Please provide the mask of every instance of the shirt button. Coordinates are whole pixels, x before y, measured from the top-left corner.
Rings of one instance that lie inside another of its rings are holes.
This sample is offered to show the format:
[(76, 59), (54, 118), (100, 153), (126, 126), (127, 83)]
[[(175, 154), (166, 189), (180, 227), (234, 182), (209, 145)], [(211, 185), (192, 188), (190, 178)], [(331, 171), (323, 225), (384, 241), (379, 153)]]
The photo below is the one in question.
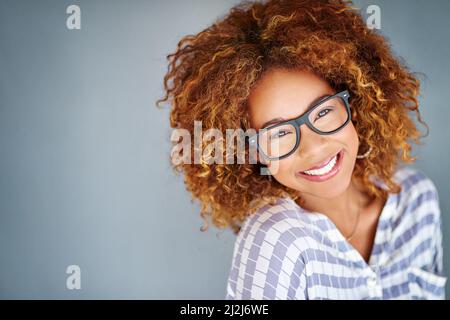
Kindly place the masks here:
[(377, 279), (374, 277), (369, 277), (367, 280), (367, 284), (369, 287), (373, 287), (377, 285)]

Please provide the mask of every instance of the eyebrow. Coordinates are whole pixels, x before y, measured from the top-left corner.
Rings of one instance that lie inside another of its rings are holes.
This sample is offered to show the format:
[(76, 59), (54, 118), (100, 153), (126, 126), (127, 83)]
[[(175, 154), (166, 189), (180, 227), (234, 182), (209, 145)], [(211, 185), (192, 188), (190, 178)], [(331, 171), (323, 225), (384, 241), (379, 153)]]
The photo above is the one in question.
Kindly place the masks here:
[[(321, 100), (333, 95), (334, 94), (325, 94), (323, 95), (322, 95), (313, 100), (308, 106), (306, 110), (303, 114), (304, 114), (308, 111), (319, 102), (321, 101)], [(264, 128), (270, 125), (290, 120), (291, 119), (285, 119), (281, 117), (279, 117), (270, 120), (264, 123), (261, 128)]]

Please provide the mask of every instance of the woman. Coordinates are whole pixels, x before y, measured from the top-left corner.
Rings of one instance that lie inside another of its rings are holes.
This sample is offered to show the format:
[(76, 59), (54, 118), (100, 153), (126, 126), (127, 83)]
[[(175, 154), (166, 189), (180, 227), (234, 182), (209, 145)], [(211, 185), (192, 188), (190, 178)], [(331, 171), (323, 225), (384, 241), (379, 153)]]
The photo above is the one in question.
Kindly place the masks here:
[(441, 221), (438, 195), (435, 185), (422, 171), (401, 164), (413, 162), (409, 140), (420, 144), (420, 134), (408, 112), (413, 110), (422, 124), (417, 97), (420, 84), (415, 76), (395, 58), (384, 38), (366, 26), (362, 18), (348, 1), (276, 0), (265, 2), (247, 2), (232, 8), (228, 15), (196, 35), (183, 37), (175, 53), (168, 56), (170, 64), (165, 80), (166, 96), (157, 103), (172, 99), (171, 126), (194, 132), (194, 120), (201, 121), (204, 129), (254, 129), (256, 133), (249, 136), (245, 154), (249, 157), (253, 146), (258, 152), (257, 163), (208, 163), (211, 152), (204, 154), (199, 164), (177, 163), (173, 167), (184, 174), (187, 188), (202, 204), (201, 215), (206, 224), (209, 216), (217, 227), (231, 227), (237, 235), (227, 286), (226, 299), (443, 299), (446, 279), (443, 275)]

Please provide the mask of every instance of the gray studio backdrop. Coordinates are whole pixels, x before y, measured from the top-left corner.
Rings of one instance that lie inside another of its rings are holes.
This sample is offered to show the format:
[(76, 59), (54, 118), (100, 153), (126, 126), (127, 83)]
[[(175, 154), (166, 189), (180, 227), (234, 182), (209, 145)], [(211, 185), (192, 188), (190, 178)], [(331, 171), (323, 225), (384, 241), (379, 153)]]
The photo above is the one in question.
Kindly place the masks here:
[[(0, 0), (0, 298), (66, 298), (223, 299), (235, 236), (230, 232), (212, 228), (206, 233), (200, 232), (199, 204), (191, 202), (180, 177), (173, 174), (168, 162), (171, 145), (167, 108), (160, 110), (153, 105), (162, 94), (162, 79), (167, 67), (165, 56), (174, 50), (177, 42), (184, 35), (198, 32), (228, 11), (237, 1), (226, 0), (114, 1), (87, 0), (83, 1), (46, 1)], [(396, 54), (402, 57), (414, 71), (423, 72), (421, 102), (422, 113), (431, 130), (423, 145), (413, 151), (420, 159), (414, 166), (423, 170), (438, 185), (444, 226), (445, 273), (449, 276), (450, 220), (448, 214), (450, 203), (448, 128), (450, 93), (450, 32), (450, 1), (373, 1), (355, 1), (362, 12), (372, 3), (381, 8), (381, 32), (388, 37)], [(81, 8), (81, 29), (67, 29), (67, 6), (74, 4)], [(78, 265), (80, 289), (68, 286), (67, 266)]]

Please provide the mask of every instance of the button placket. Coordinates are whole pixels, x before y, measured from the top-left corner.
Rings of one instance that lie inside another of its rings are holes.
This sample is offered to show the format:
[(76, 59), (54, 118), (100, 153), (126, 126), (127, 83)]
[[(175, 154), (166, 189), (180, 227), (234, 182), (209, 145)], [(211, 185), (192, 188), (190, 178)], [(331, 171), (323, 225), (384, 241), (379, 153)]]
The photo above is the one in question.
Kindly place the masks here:
[(371, 267), (367, 267), (365, 271), (366, 279), (366, 284), (368, 292), (368, 295), (372, 298), (382, 299), (382, 289), (379, 277), (376, 271), (378, 270), (373, 271)]
[(377, 284), (377, 278), (372, 276), (368, 278), (367, 279), (366, 283), (368, 287), (372, 287), (372, 288), (376, 286)]

